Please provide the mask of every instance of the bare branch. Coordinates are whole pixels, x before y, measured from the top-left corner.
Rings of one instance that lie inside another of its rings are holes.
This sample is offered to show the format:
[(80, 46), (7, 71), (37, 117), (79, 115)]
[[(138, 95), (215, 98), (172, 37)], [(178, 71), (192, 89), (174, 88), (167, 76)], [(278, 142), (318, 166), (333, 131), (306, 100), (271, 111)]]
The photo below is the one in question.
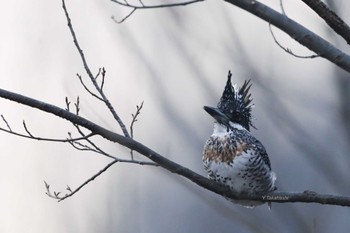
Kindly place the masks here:
[(137, 118), (141, 112), (141, 110), (143, 106), (143, 103), (145, 102), (142, 101), (140, 106), (136, 105), (136, 113), (134, 114), (132, 114), (132, 121), (130, 127), (130, 133), (132, 139), (133, 137), (133, 129), (134, 125), (137, 121), (138, 120)]
[(134, 8), (130, 11), (130, 13), (128, 14), (120, 20), (117, 20), (113, 15), (111, 18), (113, 21), (119, 24), (123, 23), (123, 22), (129, 18), (129, 17), (138, 9)]
[[(69, 112), (69, 101), (66, 99), (67, 110), (21, 95), (1, 89), (0, 90), (0, 97), (26, 105), (55, 115), (69, 121), (78, 127), (83, 127), (90, 130), (92, 135), (97, 134), (110, 141), (118, 143), (123, 146), (136, 151), (154, 162), (154, 163), (131, 160), (122, 160), (116, 159), (86, 181), (73, 191), (68, 185), (66, 190), (70, 193), (61, 198), (61, 192), (50, 192), (50, 186), (45, 181), (46, 194), (61, 201), (73, 195), (86, 185), (104, 172), (115, 163), (120, 162), (124, 162), (133, 163), (141, 165), (149, 165), (160, 166), (169, 171), (184, 177), (190, 180), (200, 186), (206, 189), (226, 197), (236, 199), (253, 200), (273, 202), (295, 202), (314, 203), (345, 206), (350, 206), (350, 197), (320, 194), (310, 191), (306, 191), (299, 193), (275, 192), (267, 195), (259, 196), (239, 194), (216, 182), (208, 179), (168, 159), (130, 137), (125, 129), (124, 136), (108, 130), (76, 114)], [(110, 103), (104, 96), (102, 88), (97, 85), (96, 78), (93, 77), (88, 67), (83, 53), (77, 41), (63, 0), (63, 6), (74, 42), (83, 61), (85, 69), (106, 104)], [(242, 8), (246, 7), (254, 12), (260, 17), (265, 18), (264, 13), (259, 12), (261, 6), (259, 2), (255, 1), (250, 1), (232, 0), (231, 3), (241, 5)], [(77, 114), (79, 111), (79, 100), (77, 100), (76, 106)], [(314, 42), (303, 41), (312, 47)], [(346, 67), (346, 63), (341, 62), (337, 65)], [(11, 129), (2, 129), (3, 131), (12, 132)], [(301, 41), (309, 38), (307, 34)], [(26, 130), (29, 135), (31, 135), (26, 137), (32, 138), (32, 135)], [(281, 25), (285, 24), (287, 22), (282, 22)], [(326, 55), (320, 52), (321, 56)], [(124, 126), (120, 124), (122, 130)], [(284, 20), (290, 20), (285, 17)]]
[(292, 52), (291, 49), (283, 47), (278, 41), (275, 36), (272, 30), (271, 24), (269, 24), (269, 29), (274, 40), (276, 44), (286, 52), (291, 55), (298, 58), (315, 58), (319, 57), (319, 55), (315, 55), (303, 56), (297, 55)]
[(86, 91), (91, 95), (101, 101), (105, 101), (100, 97), (98, 96), (89, 89), (85, 84), (82, 79), (81, 75), (77, 74), (76, 74), (81, 83)]
[[(88, 138), (84, 139), (86, 141), (90, 144), (90, 146), (77, 141), (70, 142), (71, 145), (78, 150), (83, 151), (89, 151), (94, 152), (119, 161), (119, 162), (130, 163), (134, 163), (142, 165), (146, 165), (159, 166), (156, 164), (151, 162), (147, 162), (138, 160), (134, 160), (132, 150), (131, 151), (131, 156), (132, 154), (131, 160), (126, 160), (115, 157), (117, 156), (112, 156), (112, 155), (108, 153), (103, 150), (92, 141)], [(77, 130), (82, 137), (86, 137), (85, 136), (84, 132), (80, 129), (79, 125), (74, 124)], [(141, 106), (136, 106), (141, 110), (143, 102), (142, 102)]]
[(51, 197), (52, 196), (51, 193), (50, 189), (50, 185), (44, 180), (44, 182), (46, 190), (46, 194)]
[(123, 2), (118, 0), (110, 0), (113, 2), (123, 6), (128, 7), (135, 9), (147, 9), (164, 8), (173, 7), (184, 6), (200, 2), (202, 2), (205, 0), (196, 0), (181, 2), (165, 4), (153, 5), (146, 5), (141, 1), (140, 0), (141, 5), (138, 5), (130, 4), (126, 1)]
[(98, 151), (85, 144), (78, 142), (70, 142), (71, 145), (76, 149), (82, 151), (90, 151), (94, 152), (99, 153)]
[(78, 95), (77, 98), (77, 99), (75, 103), (74, 103), (76, 111), (76, 115), (79, 115), (80, 109), (80, 100)]
[(126, 137), (130, 137), (130, 136), (123, 122), (114, 109), (112, 105), (108, 99), (105, 95), (103, 91), (99, 86), (89, 67), (86, 59), (84, 53), (79, 44), (74, 30), (71, 21), (70, 17), (65, 4), (65, 0), (62, 0), (62, 6), (65, 13), (66, 18), (70, 32), (72, 36), (75, 47), (76, 47), (79, 54), (83, 63), (84, 68), (88, 76), (95, 87), (97, 91), (98, 91), (104, 102), (112, 114), (114, 118), (118, 123), (123, 132), (123, 133)]
[[(235, 199), (256, 200), (282, 203), (283, 202), (295, 202), (314, 203), (344, 206), (350, 206), (350, 197), (319, 194), (310, 191), (299, 193), (276, 192), (263, 196), (255, 196), (239, 194), (216, 182), (208, 179), (196, 173), (191, 170), (176, 163), (164, 157), (137, 141), (129, 137), (123, 136), (108, 130), (82, 117), (60, 108), (56, 106), (5, 90), (0, 89), (0, 97), (44, 111), (69, 121), (72, 123), (88, 129), (93, 133), (99, 135), (108, 140), (119, 144), (132, 150), (134, 150), (148, 158), (154, 162), (154, 166), (160, 166), (171, 172), (179, 175), (189, 180), (206, 189), (223, 196)], [(136, 163), (142, 165), (149, 165), (148, 163), (129, 160), (130, 163)]]
[(280, 0), (280, 5), (281, 11), (283, 15), (286, 15), (286, 13), (284, 9), (283, 0)]
[[(27, 134), (23, 134), (16, 132), (13, 131), (3, 115), (1, 115), (1, 116), (3, 120), (6, 124), (8, 130), (1, 127), (0, 126), (0, 130), (17, 136), (36, 140), (41, 141), (60, 142), (67, 142), (71, 144), (75, 143), (79, 143), (77, 141), (83, 140), (87, 140), (90, 141), (89, 138), (95, 135), (93, 134), (95, 133), (90, 133), (87, 135), (82, 135), (82, 137), (74, 138), (72, 137), (70, 132), (68, 132), (69, 138), (63, 139), (46, 138), (34, 136), (29, 130), (27, 126), (25, 121), (23, 119), (23, 125), (24, 129)], [(77, 101), (75, 104), (77, 115), (79, 112), (79, 97), (77, 97)], [(66, 110), (69, 111), (70, 102), (69, 101), (67, 97), (65, 98), (66, 106)]]
[[(102, 73), (101, 87), (100, 87), (101, 89), (102, 91), (104, 86), (105, 80), (106, 71), (104, 67), (102, 69), (101, 75)], [(99, 76), (99, 75), (95, 78), (96, 80)]]
[(319, 194), (313, 191), (305, 190), (304, 192), (298, 193), (276, 192), (266, 195), (262, 196), (262, 198), (252, 198), (255, 200), (261, 200), (270, 202), (285, 203), (293, 203), (297, 202), (304, 203), (317, 203), (325, 205), (327, 205), (350, 206), (350, 197), (339, 196), (323, 194)]
[(58, 200), (58, 202), (62, 201), (72, 196), (78, 192), (85, 186), (95, 179), (110, 168), (113, 165), (118, 162), (131, 163), (141, 165), (145, 165), (158, 166), (157, 164), (150, 162), (146, 162), (130, 160), (125, 160), (115, 159), (98, 172), (83, 183), (74, 190), (73, 190), (67, 185), (66, 191), (70, 192), (66, 194), (62, 197), (60, 196), (61, 192), (55, 192), (52, 194), (50, 190), (50, 186), (45, 180), (44, 182), (46, 190), (46, 194), (50, 197)]
[(6, 125), (6, 126), (11, 133), (12, 131), (12, 130), (9, 124), (3, 115), (1, 113), (1, 117), (4, 122)]
[(328, 7), (325, 3), (320, 0), (301, 0), (318, 14), (331, 28), (347, 42), (347, 44), (350, 44), (350, 28), (335, 12), (328, 8)]
[(231, 4), (241, 8), (253, 14), (267, 22), (270, 23), (285, 32), (295, 40), (320, 56), (326, 59), (340, 67), (350, 73), (350, 56), (335, 47), (327, 41), (298, 23), (294, 21), (286, 16), (259, 2), (255, 0), (251, 1), (243, 0), (223, 0)]
[[(313, 51), (321, 57), (322, 57), (337, 65), (350, 73), (350, 56), (341, 51), (322, 38), (286, 16), (283, 6), (282, 0), (280, 0), (281, 10), (282, 8), (282, 14), (255, 0), (250, 1), (244, 0), (223, 0), (227, 2), (243, 9), (270, 23), (279, 28), (301, 44)], [(347, 24), (324, 4), (319, 0), (302, 0), (306, 3), (313, 9), (339, 34), (349, 43), (350, 39), (350, 30)], [(147, 9), (162, 8), (186, 5), (199, 2), (201, 1), (190, 1), (183, 3), (152, 5), (136, 5), (128, 3), (127, 1), (111, 0), (111, 1), (123, 6), (135, 9)]]
[[(93, 142), (88, 138), (84, 140), (87, 141), (92, 147), (89, 146), (81, 143), (79, 142), (72, 142), (71, 145), (75, 148), (82, 151), (91, 151), (105, 156), (114, 159), (119, 159), (105, 152), (100, 148)], [(76, 128), (80, 135), (84, 137), (85, 135), (78, 125), (75, 125)]]
[(65, 97), (66, 109), (68, 111), (70, 111), (70, 103), (71, 103), (68, 98), (69, 97)]
[(82, 188), (99, 176), (103, 173), (110, 167), (116, 163), (120, 161), (117, 160), (114, 160), (97, 173), (83, 183), (77, 188), (75, 190), (71, 191), (69, 187), (70, 193), (65, 195), (64, 197), (60, 198), (58, 198), (58, 202), (65, 200), (67, 198), (72, 196), (76, 193)]
[[(135, 123), (136, 123), (138, 115), (141, 113), (141, 108), (142, 110), (143, 104), (144, 102), (142, 101), (140, 106), (136, 105), (136, 113), (134, 114), (132, 114), (132, 121), (130, 125), (130, 134), (132, 139), (134, 137), (133, 132), (134, 131), (133, 128)], [(134, 157), (133, 150), (130, 151), (131, 158), (133, 161)]]
[[(146, 6), (145, 5), (142, 0), (139, 0), (139, 1), (142, 6)], [(125, 0), (125, 2), (126, 2), (126, 1)]]
[(123, 23), (126, 20), (132, 15), (133, 15), (136, 10), (139, 9), (149, 9), (164, 8), (173, 7), (184, 6), (200, 2), (205, 1), (203, 0), (195, 0), (182, 2), (172, 3), (163, 4), (153, 5), (148, 5), (144, 4), (141, 0), (139, 0), (140, 4), (141, 5), (136, 5), (128, 3), (127, 1), (111, 0), (113, 2), (118, 4), (119, 5), (133, 9), (127, 15), (120, 20), (118, 20), (113, 16), (111, 17), (113, 21), (119, 24)]
[(34, 139), (36, 138), (31, 134), (26, 125), (25, 121), (23, 119), (23, 125), (25, 130), (29, 136), (30, 137)]
[(1, 127), (0, 126), (0, 131), (3, 131), (10, 134), (25, 138), (41, 141), (60, 142), (69, 142), (69, 143), (87, 139), (95, 135), (94, 133), (91, 133), (85, 136), (76, 138), (62, 139), (46, 138), (40, 137), (36, 137), (31, 134), (26, 126), (24, 121), (23, 120), (24, 128), (28, 135), (15, 132), (9, 129), (5, 129)]
[[(350, 56), (335, 47), (327, 41), (298, 23), (287, 17), (283, 8), (282, 0), (280, 0), (281, 10), (282, 8), (282, 14), (263, 4), (255, 0), (250, 1), (244, 0), (224, 0), (224, 1), (241, 8), (253, 14), (271, 24), (277, 27), (289, 35), (294, 39), (320, 56), (335, 64), (350, 73)], [(329, 17), (327, 23), (331, 22), (335, 24), (332, 28), (341, 35), (346, 38), (350, 37), (349, 28), (339, 17), (327, 8), (325, 4), (320, 5), (321, 1), (319, 0), (302, 0), (305, 2), (309, 2), (318, 3), (318, 7), (320, 11), (324, 11), (324, 14)], [(169, 4), (155, 5), (134, 5), (130, 4), (126, 1), (122, 2), (118, 0), (110, 0), (118, 4), (135, 9), (146, 9), (170, 7), (180, 5), (185, 5), (182, 3), (176, 3), (176, 5)], [(189, 1), (187, 4), (195, 3), (200, 1)], [(339, 29), (335, 29), (333, 28), (339, 27)]]

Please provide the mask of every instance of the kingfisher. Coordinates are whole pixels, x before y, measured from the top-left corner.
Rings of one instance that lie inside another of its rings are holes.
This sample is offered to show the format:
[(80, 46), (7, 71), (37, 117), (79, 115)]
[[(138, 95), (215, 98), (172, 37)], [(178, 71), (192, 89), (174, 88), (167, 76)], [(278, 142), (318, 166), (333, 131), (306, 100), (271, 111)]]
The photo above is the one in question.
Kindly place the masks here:
[[(242, 86), (232, 85), (231, 80), (232, 73), (229, 71), (225, 88), (216, 109), (215, 107), (204, 106), (204, 110), (214, 118), (214, 127), (213, 132), (205, 144), (202, 157), (205, 170), (210, 178), (223, 185), (240, 194), (265, 195), (277, 189), (275, 183), (276, 177), (275, 173), (271, 170), (271, 164), (267, 153), (262, 143), (251, 134), (250, 127), (255, 128), (252, 122), (252, 116), (251, 112), (253, 106), (251, 94), (249, 92), (251, 85), (250, 80), (246, 80)], [(265, 202), (245, 200), (229, 200), (246, 207), (254, 207)]]

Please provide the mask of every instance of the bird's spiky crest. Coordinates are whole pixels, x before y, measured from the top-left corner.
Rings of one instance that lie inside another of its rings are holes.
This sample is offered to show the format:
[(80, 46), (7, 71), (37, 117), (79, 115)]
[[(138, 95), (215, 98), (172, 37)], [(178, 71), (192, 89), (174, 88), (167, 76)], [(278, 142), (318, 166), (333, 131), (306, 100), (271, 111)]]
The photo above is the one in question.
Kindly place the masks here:
[(249, 92), (251, 85), (250, 80), (244, 82), (243, 86), (239, 88), (235, 85), (232, 85), (231, 80), (232, 75), (230, 70), (228, 73), (228, 77), (226, 85), (221, 98), (217, 106), (220, 111), (229, 117), (230, 121), (237, 123), (244, 127), (245, 129), (249, 130), (251, 125), (253, 128), (252, 122), (251, 108), (253, 107), (251, 95)]

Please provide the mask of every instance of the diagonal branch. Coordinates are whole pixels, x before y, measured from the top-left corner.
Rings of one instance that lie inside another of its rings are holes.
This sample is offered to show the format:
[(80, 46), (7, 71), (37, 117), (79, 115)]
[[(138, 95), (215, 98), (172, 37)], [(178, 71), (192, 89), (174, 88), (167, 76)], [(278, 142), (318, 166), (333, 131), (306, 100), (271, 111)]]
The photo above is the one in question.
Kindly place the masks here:
[[(350, 73), (350, 56), (335, 47), (327, 41), (285, 15), (284, 10), (282, 14), (263, 4), (255, 0), (223, 0), (229, 3), (249, 12), (267, 22), (275, 26), (286, 33), (298, 42), (312, 51), (340, 67)], [(321, 17), (338, 33), (345, 38), (348, 43), (350, 38), (350, 30), (343, 20), (335, 14), (324, 5), (318, 4), (315, 8), (315, 4), (311, 7), (316, 11), (322, 13)], [(135, 5), (130, 4), (126, 1), (112, 0), (111, 1), (123, 6), (135, 9), (145, 9), (162, 8), (185, 5), (184, 3), (153, 5), (143, 5), (145, 4)], [(305, 2), (314, 3), (322, 1), (319, 0), (302, 0)], [(189, 1), (186, 5), (198, 2), (200, 1)]]
[(252, 0), (223, 0), (229, 3), (245, 10), (260, 18), (269, 23), (275, 26), (286, 33), (290, 36), (295, 40), (320, 56), (326, 59), (340, 67), (350, 73), (350, 56), (335, 47), (327, 41), (298, 23), (284, 15), (263, 4), (258, 1)]
[(82, 117), (76, 115), (68, 111), (47, 103), (2, 89), (0, 89), (0, 97), (38, 109), (69, 121), (74, 124), (76, 124), (89, 130), (93, 133), (97, 134), (108, 140), (119, 144), (132, 150), (134, 150), (148, 158), (170, 172), (177, 174), (189, 180), (206, 189), (223, 196), (235, 199), (255, 200), (284, 203), (289, 202), (315, 203), (342, 206), (350, 206), (350, 197), (320, 194), (311, 191), (307, 191), (300, 193), (274, 192), (268, 195), (261, 196), (241, 195), (223, 186), (196, 173), (189, 169), (166, 158), (139, 142), (129, 137), (123, 136), (108, 130)]
[(88, 76), (95, 87), (97, 91), (98, 91), (104, 102), (112, 114), (115, 119), (118, 123), (123, 132), (123, 133), (126, 137), (130, 137), (125, 125), (119, 116), (114, 109), (112, 105), (108, 99), (105, 95), (102, 89), (98, 84), (88, 65), (87, 61), (85, 57), (84, 53), (79, 44), (74, 30), (71, 21), (70, 17), (65, 4), (65, 0), (62, 0), (62, 6), (65, 13), (66, 18), (69, 29), (73, 39), (74, 44), (77, 49), (83, 63), (84, 68)]
[(325, 3), (320, 0), (301, 0), (306, 4), (320, 16), (331, 28), (347, 42), (347, 44), (350, 44), (350, 28), (335, 12), (328, 8), (328, 7)]
[(59, 196), (60, 192), (54, 192), (54, 195), (52, 195), (49, 188), (51, 187), (44, 181), (47, 190), (46, 194), (50, 197), (58, 200), (58, 202), (62, 201), (72, 196), (85, 186), (88, 184), (103, 173), (110, 167), (116, 163), (120, 161), (116, 160), (115, 160), (111, 162), (97, 173), (91, 177), (79, 186), (74, 190), (70, 190), (72, 189), (68, 186), (67, 187), (67, 191), (68, 189), (69, 193), (62, 197)]
[(6, 127), (9, 129), (7, 131), (11, 133), (12, 131), (11, 127), (10, 126), (5, 117), (1, 114), (1, 117), (4, 122), (6, 125)]
[(50, 190), (50, 185), (45, 181), (44, 181), (46, 189), (46, 194), (50, 197), (56, 199), (60, 202), (74, 195), (81, 190), (81, 189), (94, 180), (105, 172), (113, 165), (118, 162), (124, 162), (136, 164), (141, 165), (145, 165), (158, 166), (158, 165), (151, 162), (145, 162), (141, 161), (129, 160), (115, 159), (104, 167), (98, 172), (92, 176), (80, 185), (75, 189), (73, 191), (68, 185), (66, 189), (66, 190), (70, 192), (62, 197), (60, 196), (61, 192), (55, 192), (52, 194)]

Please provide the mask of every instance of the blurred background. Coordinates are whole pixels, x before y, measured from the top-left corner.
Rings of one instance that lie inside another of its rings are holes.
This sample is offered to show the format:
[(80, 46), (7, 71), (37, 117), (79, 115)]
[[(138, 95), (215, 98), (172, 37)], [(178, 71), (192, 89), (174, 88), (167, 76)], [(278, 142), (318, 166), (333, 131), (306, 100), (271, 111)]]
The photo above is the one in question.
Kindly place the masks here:
[[(323, 58), (309, 59), (295, 58), (279, 48), (273, 40), (266, 22), (223, 1), (208, 1), (184, 7), (137, 11), (121, 25), (111, 19), (122, 20), (130, 11), (109, 1), (66, 1), (79, 42), (94, 73), (101, 67), (106, 68), (105, 92), (125, 123), (129, 125), (137, 106), (144, 100), (144, 107), (134, 129), (135, 138), (166, 157), (203, 175), (201, 156), (203, 146), (212, 131), (212, 118), (202, 110), (202, 105), (216, 105), (224, 88), (228, 70), (232, 70), (234, 82), (241, 84), (247, 79), (252, 79), (253, 86), (251, 90), (255, 105), (253, 112), (257, 129), (252, 133), (264, 143), (277, 176), (277, 185), (280, 191), (298, 191), (311, 190), (321, 193), (350, 196), (350, 143), (350, 76)], [(64, 192), (67, 185), (74, 189), (111, 161), (94, 153), (77, 151), (68, 144), (34, 141), (0, 132), (1, 143), (0, 164), (0, 232), (247, 232), (350, 232), (350, 208), (297, 203), (273, 204), (271, 212), (266, 205), (251, 209), (234, 205), (223, 198), (161, 168), (118, 163), (71, 198), (59, 203), (45, 195), (44, 180), (51, 185), (51, 190)], [(69, 32), (60, 1), (26, 0), (3, 2), (0, 13), (2, 35), (0, 39), (0, 88), (23, 94), (65, 108), (65, 96), (73, 102), (80, 96), (81, 115), (115, 132), (122, 132), (104, 105), (86, 93), (76, 76), (78, 72), (88, 81)], [(0, 110), (14, 131), (24, 132), (22, 124), (23, 119), (34, 136), (65, 138), (68, 131), (78, 136), (72, 125), (51, 115), (0, 98)], [(300, 1), (283, 0), (286, 14), (349, 54), (349, 47), (316, 14)], [(300, 56), (313, 54), (274, 27), (274, 33), (280, 43)], [(118, 145), (96, 138), (95, 142), (112, 154), (121, 158), (129, 158), (129, 151)], [(326, 1), (349, 24), (349, 0)], [(279, 0), (261, 1), (280, 12)]]

